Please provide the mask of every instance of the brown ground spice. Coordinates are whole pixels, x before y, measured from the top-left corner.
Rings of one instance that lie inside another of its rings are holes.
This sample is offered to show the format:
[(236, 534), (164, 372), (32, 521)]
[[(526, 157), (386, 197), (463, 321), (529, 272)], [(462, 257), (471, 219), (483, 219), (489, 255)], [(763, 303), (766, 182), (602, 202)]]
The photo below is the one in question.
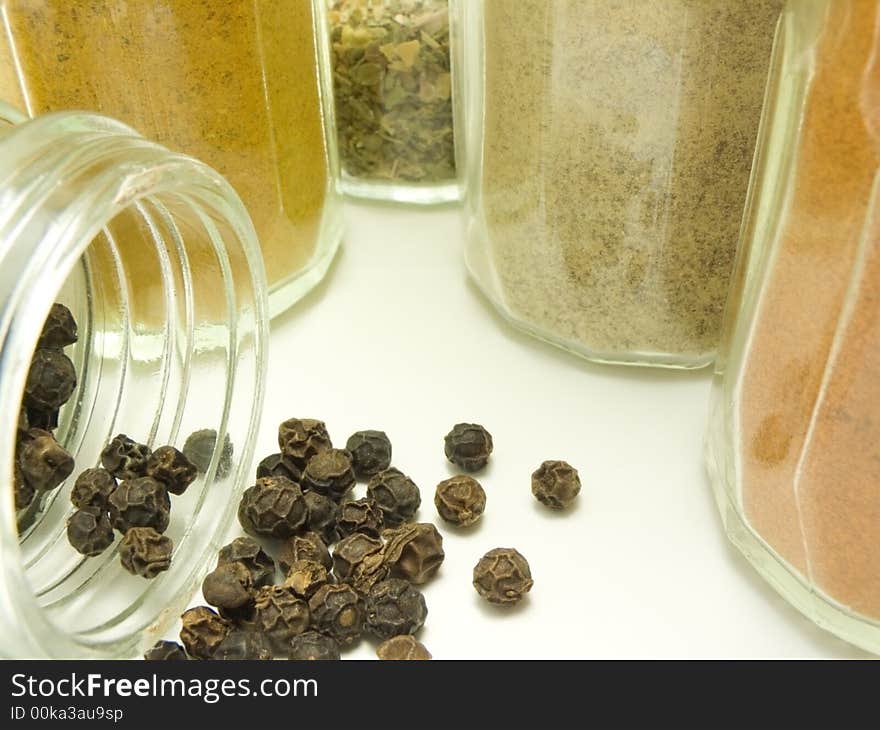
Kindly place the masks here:
[(780, 229), (742, 369), (739, 398), (740, 460), (743, 507), (751, 527), (781, 556), (830, 597), (860, 613), (880, 619), (880, 313), (880, 228), (875, 185), (880, 164), (880, 6), (873, 0), (834, 0), (829, 5), (817, 51), (813, 79), (805, 104), (788, 211)]

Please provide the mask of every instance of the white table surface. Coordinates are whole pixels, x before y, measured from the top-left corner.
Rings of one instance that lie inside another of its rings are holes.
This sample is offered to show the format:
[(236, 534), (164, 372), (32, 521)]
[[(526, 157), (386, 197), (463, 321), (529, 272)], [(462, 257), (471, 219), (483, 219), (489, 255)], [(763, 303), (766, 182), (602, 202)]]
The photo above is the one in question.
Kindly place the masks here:
[[(814, 626), (780, 598), (726, 541), (703, 466), (702, 449), (710, 386), (709, 371), (690, 373), (591, 365), (524, 335), (505, 323), (467, 280), (462, 260), (460, 214), (453, 208), (426, 210), (347, 204), (347, 237), (326, 281), (274, 324), (264, 418), (257, 445), (258, 458), (277, 450), (276, 424), (292, 416), (324, 419), (335, 443), (342, 446), (352, 431), (369, 428), (385, 430), (393, 441), (394, 463), (422, 487), (421, 521), (434, 521), (443, 534), (446, 559), (438, 575), (424, 589), (430, 615), (420, 637), (436, 658), (620, 658), (859, 657), (863, 654)], [(432, 501), (436, 484), (455, 472), (443, 455), (443, 437), (455, 422), (481, 422), (494, 436), (495, 450), (488, 469), (477, 475), (487, 492), (487, 509), (481, 521), (467, 532), (443, 526)], [(471, 584), (472, 567), (484, 552), (498, 546), (515, 547), (529, 559), (535, 584), (526, 602), (511, 610), (495, 609), (478, 597)], [(536, 502), (530, 493), (530, 474), (544, 459), (566, 459), (579, 470), (584, 486), (575, 509), (557, 515)], [(365, 640), (345, 658), (374, 657), (375, 643)]]

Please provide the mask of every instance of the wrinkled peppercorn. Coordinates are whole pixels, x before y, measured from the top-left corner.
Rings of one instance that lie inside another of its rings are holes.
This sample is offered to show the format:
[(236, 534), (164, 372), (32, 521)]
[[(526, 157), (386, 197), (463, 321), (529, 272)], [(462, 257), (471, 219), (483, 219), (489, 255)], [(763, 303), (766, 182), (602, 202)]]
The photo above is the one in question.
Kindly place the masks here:
[(255, 485), (245, 490), (239, 508), (239, 520), (245, 531), (253, 535), (280, 538), (290, 537), (300, 530), (305, 528), (308, 515), (308, 510), (300, 487), (284, 477), (265, 477), (257, 480)]
[(342, 645), (351, 645), (361, 637), (365, 619), (364, 603), (355, 589), (346, 584), (325, 584), (313, 595), (309, 602), (313, 625), (317, 630), (330, 636)]
[(319, 534), (324, 542), (329, 543), (335, 542), (338, 536), (336, 527), (339, 509), (338, 505), (329, 497), (310, 490), (304, 494), (303, 498), (306, 504), (308, 514), (306, 523), (308, 530)]
[(332, 569), (332, 559), (329, 551), (321, 536), (314, 532), (306, 532), (288, 539), (281, 546), (277, 554), (277, 558), (282, 570), (286, 575), (297, 561), (308, 560), (317, 562), (324, 566), (328, 571)]
[(71, 491), (70, 499), (74, 506), (81, 509), (92, 507), (106, 510), (110, 494), (115, 490), (117, 483), (114, 477), (105, 469), (99, 467), (87, 469), (78, 476)]
[(174, 495), (182, 495), (197, 477), (197, 467), (187, 459), (183, 453), (172, 446), (161, 446), (152, 453), (147, 462), (146, 475), (151, 477), (163, 483), (168, 491)]
[(43, 492), (55, 489), (74, 471), (74, 459), (56, 440), (52, 434), (41, 429), (31, 428), (22, 442), (18, 460), (24, 480), (37, 492)]
[(365, 430), (354, 433), (347, 441), (346, 448), (351, 454), (354, 473), (360, 479), (367, 479), (384, 470), (390, 466), (392, 455), (392, 446), (385, 432), (373, 430)]
[(375, 475), (369, 482), (367, 486), (367, 496), (375, 500), (383, 512), (385, 524), (390, 527), (396, 526), (412, 519), (417, 511), (421, 503), (421, 495), (418, 487), (410, 478), (395, 468), (389, 468)]
[(416, 633), (424, 624), (427, 614), (427, 606), (423, 594), (405, 580), (393, 578), (378, 583), (371, 588), (365, 602), (366, 618), (366, 625), (369, 631), (380, 639), (387, 639), (397, 635)]
[(442, 536), (433, 524), (428, 523), (405, 524), (395, 529), (383, 531), (383, 536), (387, 542), (384, 549), (385, 560), (395, 576), (404, 578), (416, 584), (425, 583), (437, 572), (445, 557), (442, 545)]
[(61, 407), (70, 399), (77, 384), (75, 368), (70, 358), (59, 349), (37, 349), (33, 356), (26, 382), (23, 404), (27, 407), (45, 412), (50, 412)]
[(390, 569), (384, 560), (384, 545), (382, 540), (360, 533), (355, 533), (340, 541), (333, 550), (333, 571), (338, 580), (351, 584), (359, 593), (364, 594), (368, 593), (372, 586), (388, 577)]
[(338, 501), (354, 486), (356, 480), (352, 468), (350, 455), (347, 451), (338, 449), (328, 449), (314, 456), (303, 470), (302, 482), (303, 488), (319, 493)]
[(280, 453), (275, 453), (266, 457), (258, 464), (255, 477), (260, 478), (270, 476), (282, 476), (287, 478), (296, 483), (300, 483), (302, 475), (302, 470), (296, 466), (293, 462), (285, 457)]
[(496, 548), (485, 554), (476, 565), (473, 572), (473, 584), (479, 594), (492, 604), (509, 606), (518, 603), (532, 587), (533, 583), (528, 562), (519, 552), (511, 548)]
[(276, 655), (287, 657), (290, 652), (292, 639), (308, 629), (310, 621), (310, 611), (307, 603), (295, 595), (292, 590), (284, 586), (277, 585), (261, 588), (255, 596), (253, 622), (255, 629), (263, 633), (268, 639)]
[(54, 303), (44, 323), (37, 347), (42, 348), (59, 349), (76, 343), (78, 338), (78, 327), (73, 315), (67, 307), (59, 303)]
[(279, 425), (278, 440), (280, 451), (286, 457), (300, 470), (304, 470), (308, 462), (316, 455), (333, 447), (324, 422), (313, 419), (290, 419)]
[(131, 527), (125, 534), (119, 545), (119, 553), (122, 566), (129, 572), (147, 579), (152, 579), (170, 567), (173, 549), (173, 544), (171, 539), (161, 534), (152, 527)]
[(379, 537), (384, 527), (384, 515), (377, 501), (371, 498), (365, 498), (358, 500), (346, 500), (339, 507), (339, 514), (336, 524), (336, 528), (340, 537), (346, 537), (355, 533), (361, 533), (375, 537)]
[(458, 423), (445, 437), (445, 454), (451, 462), (468, 472), (478, 471), (486, 465), (493, 450), (493, 441), (491, 435), (479, 424)]
[(235, 539), (219, 551), (218, 560), (218, 566), (228, 563), (234, 562), (242, 564), (250, 572), (252, 586), (256, 589), (274, 583), (276, 571), (274, 561), (267, 555), (256, 541), (248, 537), (241, 537)]
[(231, 624), (207, 606), (200, 606), (186, 610), (181, 616), (182, 626), (180, 633), (181, 642), (190, 656), (197, 659), (210, 659), (219, 645), (232, 629)]
[(267, 637), (256, 631), (245, 629), (232, 629), (217, 646), (210, 659), (217, 660), (259, 660), (263, 661), (273, 659), (273, 652), (270, 642)]
[(314, 660), (323, 661), (340, 659), (339, 645), (333, 638), (314, 631), (307, 631), (295, 637), (292, 641), (289, 659), (294, 660)]
[(206, 576), (202, 584), (202, 593), (206, 602), (218, 608), (234, 610), (253, 603), (253, 579), (251, 573), (245, 565), (239, 562), (229, 562), (221, 564)]
[(543, 461), (540, 466), (532, 475), (531, 486), (533, 494), (538, 501), (554, 509), (564, 509), (572, 504), (582, 488), (577, 470), (564, 461), (555, 460)]
[[(206, 474), (209, 467), (215, 451), (217, 439), (217, 432), (213, 429), (204, 429), (193, 432), (187, 439), (181, 451), (190, 463), (194, 464), (199, 474)], [(228, 433), (224, 437), (222, 450), (217, 462), (216, 477), (221, 480), (226, 478), (232, 470), (234, 448)]]
[(147, 465), (151, 451), (148, 446), (136, 442), (123, 434), (119, 434), (111, 440), (101, 453), (101, 461), (103, 466), (115, 477), (120, 480), (129, 480), (146, 475)]
[(485, 509), (486, 503), (486, 494), (481, 485), (474, 478), (464, 475), (459, 475), (443, 481), (438, 484), (435, 495), (435, 505), (440, 516), (449, 523), (462, 527), (471, 525), (478, 521)]
[(170, 518), (170, 499), (164, 484), (150, 477), (140, 477), (121, 482), (108, 498), (108, 506), (113, 527), (123, 533), (134, 527), (151, 527), (161, 534), (166, 531)]
[(83, 555), (91, 557), (101, 554), (115, 541), (114, 533), (108, 516), (105, 511), (94, 508), (86, 508), (75, 511), (67, 521), (67, 533), (68, 541), (75, 550)]
[(182, 645), (173, 641), (160, 640), (144, 654), (144, 659), (150, 661), (187, 660), (188, 658)]
[(310, 560), (302, 560), (294, 563), (290, 569), (283, 584), (287, 588), (291, 590), (297, 597), (307, 600), (322, 586), (331, 581), (331, 577), (326, 567), (317, 562)]
[(381, 660), (431, 660), (432, 657), (429, 651), (411, 635), (399, 635), (386, 640), (379, 645), (376, 650), (377, 657)]

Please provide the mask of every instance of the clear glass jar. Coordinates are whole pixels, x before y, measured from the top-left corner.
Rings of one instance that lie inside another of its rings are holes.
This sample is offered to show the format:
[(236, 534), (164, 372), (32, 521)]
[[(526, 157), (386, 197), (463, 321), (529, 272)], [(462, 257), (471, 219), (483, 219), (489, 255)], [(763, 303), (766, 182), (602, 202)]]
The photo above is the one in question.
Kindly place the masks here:
[[(216, 173), (200, 163), (148, 141), (118, 122), (85, 113), (49, 114), (24, 122), (5, 106), (0, 111), (0, 397), (0, 470), (9, 485), (0, 503), (0, 622), (5, 628), (0, 655), (7, 657), (131, 657), (162, 636), (190, 599), (226, 533), (249, 470), (262, 403), (267, 341), (266, 281), (254, 228), (233, 189)], [(175, 497), (168, 534), (175, 546), (171, 569), (149, 582), (122, 569), (115, 546), (97, 558), (82, 558), (67, 542), (65, 524), (70, 513), (69, 482), (50, 494), (30, 525), (19, 533), (11, 487), (18, 411), (37, 338), (53, 300), (67, 304), (79, 323), (79, 340), (70, 353), (80, 381), (73, 398), (62, 411), (56, 437), (76, 459), (76, 473), (99, 463), (101, 449), (119, 431), (152, 445), (182, 445), (189, 433), (214, 428), (221, 446), (229, 438), (233, 451), (231, 463), (223, 463), (223, 448), (216, 448), (205, 473), (183, 496)], [(140, 241), (149, 248), (134, 254), (115, 234), (136, 229), (150, 231)], [(149, 288), (151, 298), (137, 296), (142, 287)]]
[(115, 117), (165, 146), (194, 156), (215, 168), (230, 181), (247, 206), (259, 236), (270, 286), (270, 310), (273, 316), (286, 309), (324, 276), (338, 247), (343, 230), (341, 200), (335, 185), (339, 165), (334, 141), (324, 135), (324, 115), (331, 117), (329, 80), (320, 73), (319, 57), (327, 56), (326, 36), (318, 31), (311, 1), (254, 0), (99, 0), (0, 0), (2, 31), (0, 35), (0, 96), (33, 115), (58, 110), (87, 110)]
[(874, 0), (798, 0), (787, 5), (744, 232), (744, 240), (719, 359), (708, 442), (709, 471), (728, 535), (755, 567), (786, 598), (818, 624), (856, 645), (880, 653), (880, 305), (880, 35), (880, 5)]
[(477, 0), (458, 4), (457, 24), (465, 57), (460, 90), (466, 128), (467, 264), (478, 285), (507, 319), (536, 336), (594, 361), (688, 368), (706, 366), (714, 358), (741, 223), (776, 28), (783, 0), (558, 0)]
[(456, 165), (456, 138), (452, 98), (454, 63), (450, 46), (450, 3), (446, 0), (325, 0), (335, 102), (335, 121), (341, 165), (341, 189), (348, 195), (361, 198), (416, 204), (436, 204), (460, 200), (462, 189)]

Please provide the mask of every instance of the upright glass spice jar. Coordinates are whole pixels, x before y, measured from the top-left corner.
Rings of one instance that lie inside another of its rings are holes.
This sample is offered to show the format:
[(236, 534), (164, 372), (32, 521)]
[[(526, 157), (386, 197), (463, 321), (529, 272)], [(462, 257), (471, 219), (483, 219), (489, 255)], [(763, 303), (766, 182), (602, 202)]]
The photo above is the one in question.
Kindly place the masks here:
[(456, 141), (452, 95), (454, 66), (450, 45), (450, 12), (448, 0), (326, 0), (335, 105), (335, 117), (341, 163), (341, 187), (345, 193), (357, 197), (417, 204), (436, 204), (460, 199), (461, 185), (456, 170)]
[(85, 109), (117, 117), (151, 139), (207, 162), (229, 180), (247, 205), (260, 239), (270, 287), (270, 309), (273, 315), (286, 309), (324, 276), (342, 235), (341, 202), (335, 186), (338, 164), (334, 141), (324, 137), (323, 121), (330, 104), (329, 81), (319, 74), (318, 58), (327, 54), (325, 33), (318, 33), (311, 0), (225, 0), (97, 0), (1, 0), (3, 32), (0, 38), (0, 96), (35, 115), (48, 111)]
[(815, 622), (856, 645), (880, 653), (880, 330), (880, 5), (874, 0), (796, 0), (788, 3), (782, 28), (778, 68), (771, 86), (742, 251), (719, 361), (708, 442), (708, 465), (729, 537), (773, 586)]
[(714, 358), (745, 201), (776, 28), (783, 0), (678, 0), (671, 2), (636, 0), (481, 0), (459, 3), (456, 29), (460, 29), (465, 60), (459, 92), (465, 110), (468, 238), (465, 257), (472, 276), (505, 317), (532, 334), (592, 360), (685, 368), (705, 366)]
[[(0, 407), (0, 470), (8, 487), (0, 492), (0, 620), (5, 629), (0, 654), (5, 657), (131, 657), (159, 639), (185, 606), (225, 536), (250, 465), (263, 394), (268, 324), (265, 277), (255, 230), (239, 198), (218, 174), (194, 160), (147, 141), (117, 121), (82, 113), (48, 114), (25, 122), (5, 107), (0, 108)], [(180, 448), (190, 432), (213, 428), (218, 444), (204, 474), (176, 501), (168, 530), (175, 547), (171, 569), (149, 582), (122, 569), (115, 548), (96, 558), (82, 558), (68, 543), (64, 524), (72, 509), (69, 497), (70, 480), (44, 502), (29, 527), (18, 532), (12, 486), (17, 418), (33, 351), (52, 302), (66, 303), (79, 323), (79, 341), (70, 352), (80, 381), (73, 399), (63, 408), (56, 437), (76, 459), (76, 472), (99, 464), (101, 448), (120, 430), (152, 445), (174, 444)], [(145, 249), (134, 254), (115, 234), (142, 229)], [(143, 303), (149, 303), (149, 317), (139, 316)], [(145, 286), (155, 298), (137, 296)]]

